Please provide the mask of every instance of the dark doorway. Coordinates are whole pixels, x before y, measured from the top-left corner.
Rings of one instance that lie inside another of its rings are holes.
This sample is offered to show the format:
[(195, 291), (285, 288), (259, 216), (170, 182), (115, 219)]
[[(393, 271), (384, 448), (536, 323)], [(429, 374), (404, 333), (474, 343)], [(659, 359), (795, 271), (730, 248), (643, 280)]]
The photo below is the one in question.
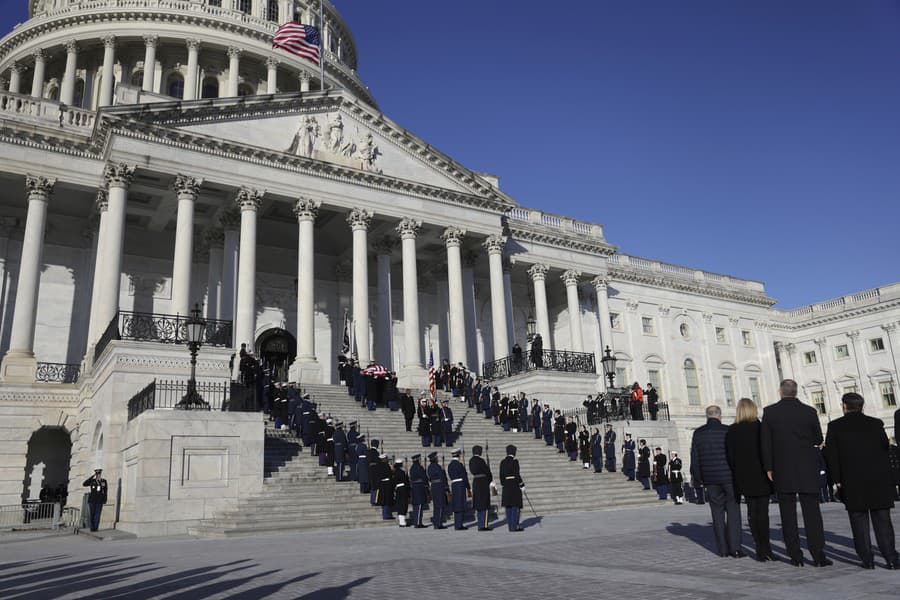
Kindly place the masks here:
[(54, 490), (61, 484), (67, 489), (69, 480), (69, 469), (71, 454), (71, 441), (68, 433), (63, 427), (42, 427), (33, 433), (28, 443), (26, 462), (23, 483), (22, 502), (39, 499), (41, 491), (44, 487)]
[(273, 382), (287, 382), (289, 368), (296, 356), (296, 339), (288, 332), (280, 328), (273, 328), (262, 333), (257, 340), (256, 345), (257, 355), (262, 364), (262, 369), (270, 369)]

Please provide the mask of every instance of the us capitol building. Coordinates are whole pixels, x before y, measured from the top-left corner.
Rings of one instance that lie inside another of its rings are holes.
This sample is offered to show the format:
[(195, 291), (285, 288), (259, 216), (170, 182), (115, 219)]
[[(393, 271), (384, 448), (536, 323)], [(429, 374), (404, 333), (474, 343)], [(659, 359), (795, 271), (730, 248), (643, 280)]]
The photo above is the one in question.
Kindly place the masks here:
[[(570, 407), (606, 386), (598, 362), (608, 345), (616, 357), (617, 385), (653, 382), (678, 426), (682, 453), (707, 404), (720, 403), (728, 416), (743, 395), (763, 405), (775, 401), (779, 379), (792, 376), (825, 422), (840, 415), (840, 394), (859, 390), (867, 399), (867, 412), (887, 420), (896, 408), (900, 309), (900, 284), (895, 283), (791, 310), (775, 309), (763, 283), (628, 254), (602, 226), (523, 206), (501, 190), (498, 177), (464, 167), (384, 114), (359, 75), (357, 50), (349, 26), (330, 4), (320, 25), (318, 3), (305, 0), (30, 0), (29, 18), (0, 39), (0, 236), (0, 506), (36, 497), (41, 484), (67, 480), (73, 495), (96, 465), (112, 483), (119, 482), (123, 515), (127, 515), (155, 476), (191, 472), (187, 462), (222, 471), (227, 496), (258, 488), (257, 474), (235, 464), (254, 444), (228, 445), (259, 421), (258, 415), (222, 425), (222, 414), (203, 415), (167, 410), (170, 429), (155, 438), (128, 418), (128, 401), (155, 379), (186, 381), (191, 363), (183, 339), (184, 321), (199, 303), (208, 329), (197, 363), (197, 380), (211, 388), (231, 380), (230, 357), (242, 343), (277, 369), (280, 377), (305, 384), (337, 383), (336, 360), (348, 322), (357, 356), (398, 371), (401, 387), (423, 388), (429, 352), (477, 372), (498, 370), (516, 342), (527, 351), (534, 333), (572, 368), (502, 375), (496, 381), (504, 391), (522, 390), (556, 406)], [(322, 26), (325, 82), (314, 64), (271, 47), (277, 25), (291, 19)], [(213, 485), (166, 479), (167, 498), (198, 498)], [(178, 464), (147, 458), (147, 440), (178, 439), (163, 455)]]

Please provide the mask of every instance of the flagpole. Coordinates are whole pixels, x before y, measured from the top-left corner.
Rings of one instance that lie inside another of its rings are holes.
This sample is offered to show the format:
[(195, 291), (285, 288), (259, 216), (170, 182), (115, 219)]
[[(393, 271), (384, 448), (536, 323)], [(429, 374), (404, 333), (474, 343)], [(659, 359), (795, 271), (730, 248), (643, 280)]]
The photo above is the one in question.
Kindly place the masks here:
[(326, 53), (325, 42), (325, 29), (326, 27), (324, 19), (324, 8), (325, 0), (320, 0), (320, 42), (321, 46), (320, 59), (320, 90), (324, 92), (325, 90), (325, 64), (326, 58), (325, 51)]

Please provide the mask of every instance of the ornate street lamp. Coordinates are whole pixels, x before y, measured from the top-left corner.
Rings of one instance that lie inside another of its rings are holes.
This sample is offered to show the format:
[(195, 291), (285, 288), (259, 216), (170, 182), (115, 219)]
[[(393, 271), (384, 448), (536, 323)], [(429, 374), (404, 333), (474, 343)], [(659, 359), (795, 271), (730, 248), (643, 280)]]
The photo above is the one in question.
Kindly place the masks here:
[(609, 346), (607, 346), (605, 350), (605, 354), (601, 359), (601, 364), (605, 375), (609, 381), (609, 387), (610, 389), (614, 388), (614, 384), (616, 373), (616, 366), (617, 358), (613, 355)]
[(533, 339), (535, 335), (536, 331), (536, 321), (530, 313), (527, 318), (526, 324), (527, 340), (530, 343)]
[(186, 410), (209, 410), (209, 405), (196, 391), (196, 360), (199, 349), (202, 345), (204, 333), (206, 329), (206, 322), (201, 316), (200, 306), (196, 303), (190, 317), (185, 321), (188, 348), (191, 355), (191, 371), (187, 393), (174, 408)]

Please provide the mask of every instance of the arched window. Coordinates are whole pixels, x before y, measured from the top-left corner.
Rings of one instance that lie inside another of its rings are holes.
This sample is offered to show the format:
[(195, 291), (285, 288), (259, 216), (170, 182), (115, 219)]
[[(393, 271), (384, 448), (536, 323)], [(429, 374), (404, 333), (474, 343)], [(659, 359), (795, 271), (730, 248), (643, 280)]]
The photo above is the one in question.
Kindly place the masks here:
[(48, 89), (47, 94), (47, 98), (52, 101), (59, 101), (60, 91), (58, 86), (53, 85)]
[(249, 84), (243, 83), (238, 86), (238, 96), (247, 96), (254, 95), (255, 93), (252, 87)]
[(143, 78), (144, 70), (136, 70), (132, 75), (130, 81), (130, 85), (140, 88), (143, 84)]
[(246, 14), (250, 14), (252, 4), (252, 0), (238, 0), (237, 5), (237, 10)]
[(278, 0), (268, 0), (266, 15), (267, 20), (275, 22), (279, 22), (279, 11)]
[(201, 98), (219, 98), (219, 83), (217, 78), (213, 77), (208, 77), (203, 80), (201, 94)]
[(691, 359), (686, 359), (684, 362), (684, 374), (687, 391), (687, 396), (689, 405), (696, 406), (700, 405), (700, 392), (699, 383), (696, 366)]
[(184, 78), (178, 73), (174, 73), (169, 76), (167, 83), (167, 92), (169, 96), (180, 99), (184, 98)]

